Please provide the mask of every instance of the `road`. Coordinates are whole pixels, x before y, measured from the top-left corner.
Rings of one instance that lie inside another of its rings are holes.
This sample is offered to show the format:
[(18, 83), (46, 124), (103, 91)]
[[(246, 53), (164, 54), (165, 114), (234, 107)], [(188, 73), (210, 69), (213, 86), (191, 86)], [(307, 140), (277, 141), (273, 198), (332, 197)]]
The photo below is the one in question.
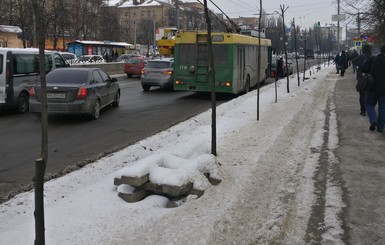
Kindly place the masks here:
[[(48, 131), (49, 151), (46, 177), (50, 178), (64, 174), (106, 155), (165, 129), (195, 115), (207, 110), (211, 105), (210, 97), (189, 92), (173, 92), (157, 89), (147, 92), (143, 92), (138, 78), (128, 78), (121, 75), (118, 79), (122, 92), (119, 108), (108, 108), (102, 111), (101, 117), (97, 120), (91, 120), (83, 117), (65, 116), (60, 116), (49, 118), (49, 127)], [(0, 172), (0, 202), (17, 193), (31, 188), (34, 171), (34, 161), (40, 155), (41, 137), (40, 120), (30, 113), (18, 114), (2, 109), (0, 113), (0, 127), (1, 143), (0, 152), (1, 157)]]
[[(102, 111), (101, 117), (97, 120), (91, 120), (82, 117), (60, 116), (49, 118), (48, 141), (49, 146), (46, 178), (50, 179), (65, 174), (138, 141), (170, 127), (193, 116), (205, 111), (211, 107), (210, 95), (201, 95), (190, 92), (171, 92), (166, 90), (154, 89), (148, 92), (143, 92), (139, 78), (128, 78), (124, 75), (117, 76), (122, 92), (120, 106), (116, 108), (108, 108)], [(33, 184), (32, 180), (35, 170), (35, 159), (40, 155), (41, 147), (41, 137), (40, 120), (30, 113), (18, 114), (0, 108), (0, 154), (1, 158), (0, 169), (0, 204), (20, 192), (31, 189)], [(218, 104), (229, 99), (225, 97), (217, 96)], [(303, 71), (303, 58), (299, 63), (299, 69)], [(315, 64), (316, 60), (310, 60), (311, 65)], [(272, 82), (271, 78), (267, 83)]]

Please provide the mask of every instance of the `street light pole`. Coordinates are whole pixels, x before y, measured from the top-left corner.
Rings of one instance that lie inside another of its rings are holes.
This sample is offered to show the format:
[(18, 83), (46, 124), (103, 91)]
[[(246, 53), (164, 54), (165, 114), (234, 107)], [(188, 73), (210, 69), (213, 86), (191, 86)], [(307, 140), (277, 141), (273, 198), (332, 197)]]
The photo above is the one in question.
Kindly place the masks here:
[(337, 34), (337, 53), (340, 52), (340, 0), (338, 0), (338, 7), (337, 11), (338, 15)]
[(136, 13), (134, 13), (134, 48), (136, 51)]
[(155, 56), (156, 52), (156, 31), (155, 27), (156, 29), (155, 22), (155, 11), (154, 9), (153, 16), (153, 57)]

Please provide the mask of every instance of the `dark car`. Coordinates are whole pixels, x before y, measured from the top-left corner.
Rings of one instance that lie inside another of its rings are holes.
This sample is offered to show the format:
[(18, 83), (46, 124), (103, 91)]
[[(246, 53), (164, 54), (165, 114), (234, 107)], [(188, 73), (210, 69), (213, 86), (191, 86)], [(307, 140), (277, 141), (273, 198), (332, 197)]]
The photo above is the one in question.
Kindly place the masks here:
[(149, 60), (145, 67), (143, 68), (141, 78), (141, 84), (144, 91), (148, 91), (152, 86), (158, 86), (162, 88), (168, 88), (173, 89), (173, 67), (174, 63), (173, 59), (156, 59), (154, 60)]
[[(63, 68), (54, 70), (47, 74), (47, 98), (48, 114), (85, 114), (90, 116), (94, 119), (98, 119), (100, 114), (100, 110), (105, 107), (111, 105), (115, 107), (119, 107), (120, 95), (120, 88), (116, 78), (112, 78), (102, 70), (98, 68)], [(41, 85), (34, 85), (30, 91), (30, 111), (40, 116), (41, 110)]]
[(124, 65), (124, 73), (128, 74), (127, 75), (127, 77), (130, 77), (134, 75), (141, 75), (141, 72), (147, 62), (146, 58), (142, 56), (138, 57), (132, 57), (128, 59)]

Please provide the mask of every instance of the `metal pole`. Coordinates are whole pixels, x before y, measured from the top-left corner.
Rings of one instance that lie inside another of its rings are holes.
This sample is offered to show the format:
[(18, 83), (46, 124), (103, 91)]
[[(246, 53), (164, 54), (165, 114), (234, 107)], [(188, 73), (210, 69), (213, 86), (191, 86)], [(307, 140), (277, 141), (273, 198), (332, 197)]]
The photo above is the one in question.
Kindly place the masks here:
[(136, 13), (134, 13), (134, 48), (136, 51)]
[(179, 29), (180, 24), (179, 21), (179, 13), (180, 15), (179, 6), (179, 0), (176, 0), (175, 4), (176, 6), (176, 27), (178, 31)]
[(338, 0), (338, 18), (337, 33), (337, 52), (340, 52), (340, 0)]
[(156, 50), (156, 36), (155, 21), (155, 11), (154, 9), (153, 16), (153, 57), (155, 56)]

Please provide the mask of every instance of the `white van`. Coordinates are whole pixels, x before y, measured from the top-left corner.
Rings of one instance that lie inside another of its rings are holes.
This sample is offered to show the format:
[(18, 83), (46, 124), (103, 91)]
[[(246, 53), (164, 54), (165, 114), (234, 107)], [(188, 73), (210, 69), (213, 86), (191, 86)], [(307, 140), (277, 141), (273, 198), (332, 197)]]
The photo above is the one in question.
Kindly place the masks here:
[[(29, 90), (31, 86), (37, 83), (40, 77), (39, 72), (39, 50), (30, 48), (26, 49), (8, 48), (0, 48), (0, 106), (4, 105), (14, 107), (20, 112), (24, 112), (28, 111), (29, 105)], [(50, 51), (45, 51), (45, 65), (47, 73), (56, 68), (69, 66), (58, 52)]]

